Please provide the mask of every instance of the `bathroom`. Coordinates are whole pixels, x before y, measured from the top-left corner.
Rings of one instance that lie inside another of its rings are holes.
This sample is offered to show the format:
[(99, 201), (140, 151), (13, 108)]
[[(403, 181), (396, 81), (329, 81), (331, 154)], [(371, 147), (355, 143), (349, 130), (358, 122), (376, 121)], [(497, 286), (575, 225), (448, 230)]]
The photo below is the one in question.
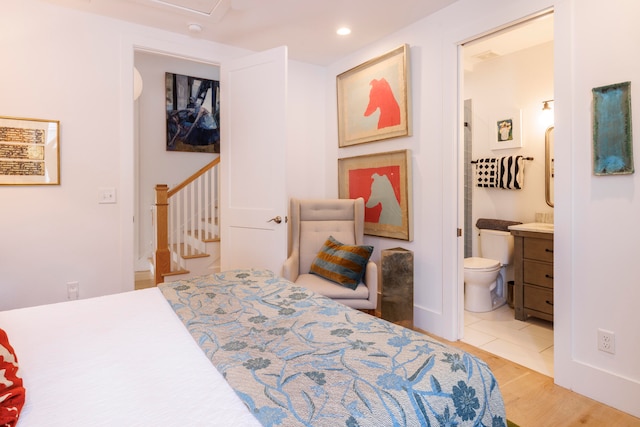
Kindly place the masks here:
[[(464, 84), (464, 157), (464, 258), (481, 257), (479, 231), (476, 225), (478, 219), (495, 219), (524, 223), (549, 223), (548, 230), (553, 230), (553, 101), (553, 14), (549, 13), (464, 44), (463, 48)], [(501, 283), (497, 290), (507, 301), (503, 304), (501, 298), (492, 308), (465, 303), (464, 334), (463, 341), (553, 377), (553, 323), (546, 319), (519, 315), (524, 320), (517, 320), (513, 306), (515, 269), (512, 258), (510, 264), (500, 270)], [(523, 156), (521, 163), (523, 170), (517, 181), (522, 188), (478, 187), (477, 160), (499, 158), (509, 156)], [(499, 125), (508, 122), (509, 132), (501, 134)]]

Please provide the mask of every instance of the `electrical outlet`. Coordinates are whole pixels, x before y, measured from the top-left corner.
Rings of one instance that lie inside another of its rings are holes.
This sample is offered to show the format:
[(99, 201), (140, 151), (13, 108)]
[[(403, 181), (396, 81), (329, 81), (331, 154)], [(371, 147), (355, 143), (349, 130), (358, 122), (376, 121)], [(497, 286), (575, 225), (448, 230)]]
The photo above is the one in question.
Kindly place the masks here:
[(67, 284), (68, 300), (77, 300), (79, 297), (79, 283), (78, 281), (74, 281), (72, 282), (68, 282)]
[(598, 329), (598, 349), (601, 351), (610, 353), (615, 355), (615, 333), (613, 332), (601, 329)]

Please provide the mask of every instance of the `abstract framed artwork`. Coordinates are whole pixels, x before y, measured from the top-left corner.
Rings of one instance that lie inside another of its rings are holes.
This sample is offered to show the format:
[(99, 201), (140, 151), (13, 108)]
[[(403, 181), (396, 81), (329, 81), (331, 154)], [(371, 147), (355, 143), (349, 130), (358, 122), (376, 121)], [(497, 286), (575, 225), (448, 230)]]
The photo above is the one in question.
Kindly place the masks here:
[(165, 73), (166, 105), (166, 151), (220, 153), (219, 104), (219, 81), (171, 73)]
[(36, 119), (31, 119), (7, 117), (0, 117), (0, 185), (60, 185), (59, 121)]
[(498, 116), (489, 124), (491, 133), (490, 138), (490, 146), (491, 150), (514, 148), (522, 147), (522, 140), (521, 135), (522, 131), (521, 126), (521, 110), (517, 109), (513, 109)]
[(337, 76), (337, 93), (339, 148), (363, 143), (410, 135), (408, 91), (408, 45), (405, 44), (381, 56), (368, 61), (349, 70)]
[(365, 215), (364, 234), (411, 241), (412, 235), (411, 170), (411, 154), (409, 149), (396, 151), (338, 159), (338, 167), (339, 197), (351, 199), (361, 197), (365, 199)]
[(591, 89), (593, 96), (593, 171), (595, 175), (611, 175), (634, 174), (631, 104), (631, 93), (630, 82), (624, 82)]

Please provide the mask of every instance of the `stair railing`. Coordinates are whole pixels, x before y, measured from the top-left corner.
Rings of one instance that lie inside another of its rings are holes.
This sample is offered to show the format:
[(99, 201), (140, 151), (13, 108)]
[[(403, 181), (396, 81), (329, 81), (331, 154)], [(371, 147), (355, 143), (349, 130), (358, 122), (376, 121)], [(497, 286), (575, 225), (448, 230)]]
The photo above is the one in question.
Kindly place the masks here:
[(166, 275), (186, 273), (185, 258), (205, 255), (205, 241), (217, 238), (218, 230), (219, 161), (218, 157), (171, 190), (165, 183), (156, 185), (156, 201), (154, 210), (155, 238), (154, 264), (155, 268), (155, 284), (162, 283)]

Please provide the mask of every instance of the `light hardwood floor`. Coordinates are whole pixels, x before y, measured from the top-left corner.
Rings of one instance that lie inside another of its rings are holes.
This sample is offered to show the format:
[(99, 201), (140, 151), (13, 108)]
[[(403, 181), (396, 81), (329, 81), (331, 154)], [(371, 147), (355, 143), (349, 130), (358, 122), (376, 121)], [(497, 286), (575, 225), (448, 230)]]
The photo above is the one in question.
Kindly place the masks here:
[(491, 368), (498, 381), (505, 402), (507, 418), (522, 427), (570, 427), (574, 426), (613, 427), (640, 427), (640, 419), (632, 416), (559, 386), (555, 385), (552, 378), (460, 341), (450, 342), (438, 337), (433, 338), (459, 348), (484, 360)]
[[(522, 427), (571, 427), (575, 426), (596, 427), (640, 427), (640, 419), (632, 416), (559, 386), (555, 385), (552, 378), (460, 341), (450, 342), (426, 333), (436, 339), (463, 350), (484, 360), (491, 368), (498, 381), (505, 402), (507, 418)], [(135, 290), (155, 286), (153, 278), (149, 272), (137, 272)]]
[(154, 276), (148, 271), (135, 271), (135, 290), (147, 288), (155, 286)]

